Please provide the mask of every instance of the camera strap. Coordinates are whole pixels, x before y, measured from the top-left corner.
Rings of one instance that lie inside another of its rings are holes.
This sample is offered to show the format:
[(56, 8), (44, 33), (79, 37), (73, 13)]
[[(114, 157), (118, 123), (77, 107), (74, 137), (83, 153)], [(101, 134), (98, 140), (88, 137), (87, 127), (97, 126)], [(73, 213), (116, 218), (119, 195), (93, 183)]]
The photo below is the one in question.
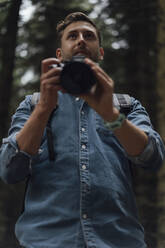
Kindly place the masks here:
[[(46, 128), (47, 141), (48, 145), (49, 160), (52, 161), (56, 160), (55, 159), (54, 143), (51, 125), (51, 120), (54, 113), (55, 110), (56, 112), (57, 106), (52, 112), (47, 123)], [(40, 93), (38, 92), (34, 92), (31, 99), (31, 105), (32, 111), (33, 111), (40, 98)]]
[(53, 110), (47, 124), (46, 129), (47, 139), (48, 147), (49, 159), (50, 161), (54, 161), (55, 159), (54, 143), (53, 140), (54, 142), (53, 135), (51, 125), (51, 121), (53, 114), (55, 110)]

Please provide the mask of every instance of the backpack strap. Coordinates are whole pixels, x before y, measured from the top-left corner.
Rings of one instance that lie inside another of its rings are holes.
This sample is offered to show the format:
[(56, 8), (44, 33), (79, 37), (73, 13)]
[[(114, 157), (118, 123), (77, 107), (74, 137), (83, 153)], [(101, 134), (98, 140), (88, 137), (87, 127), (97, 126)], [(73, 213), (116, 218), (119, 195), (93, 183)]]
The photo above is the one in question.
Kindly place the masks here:
[(126, 94), (121, 94), (115, 93), (117, 94), (113, 94), (113, 100), (114, 106), (120, 110), (120, 112), (126, 114), (124, 115), (129, 115), (127, 114), (131, 111), (132, 107), (132, 103), (130, 95)]
[(34, 92), (31, 99), (31, 103), (32, 107), (36, 107), (34, 106), (38, 103), (40, 96), (40, 92)]
[[(133, 106), (131, 98), (131, 96), (127, 94), (113, 94), (113, 99), (115, 107), (119, 109), (121, 113), (123, 113), (127, 116), (131, 110), (132, 110)], [(129, 161), (129, 164), (130, 172), (133, 179), (134, 175), (133, 165), (131, 161)]]

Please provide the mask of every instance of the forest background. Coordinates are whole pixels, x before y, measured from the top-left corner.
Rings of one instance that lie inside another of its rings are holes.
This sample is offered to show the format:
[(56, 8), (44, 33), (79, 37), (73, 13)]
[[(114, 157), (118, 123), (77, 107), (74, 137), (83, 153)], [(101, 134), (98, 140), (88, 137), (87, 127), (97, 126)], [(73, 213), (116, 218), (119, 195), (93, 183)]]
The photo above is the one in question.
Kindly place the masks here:
[[(105, 70), (115, 81), (115, 91), (121, 93), (127, 93), (140, 100), (150, 115), (154, 128), (159, 132), (165, 141), (165, 26), (165, 0), (86, 0), (82, 1), (76, 0), (7, 0), (0, 0), (0, 140), (6, 136), (10, 124), (11, 118), (20, 101), (24, 99), (25, 95), (39, 90), (40, 64), (42, 59), (55, 56), (55, 51), (57, 47), (56, 24), (68, 14), (75, 11), (82, 11), (90, 16), (95, 21), (102, 31), (103, 41), (103, 46), (105, 50), (105, 58), (101, 65)], [(163, 166), (157, 173), (135, 168), (133, 175), (133, 181), (140, 218), (144, 226), (146, 241), (150, 248), (165, 248), (165, 166)], [(14, 234), (14, 225), (18, 217), (22, 210), (25, 186), (24, 182), (13, 185), (4, 184), (0, 179), (0, 248), (18, 248), (18, 244)]]

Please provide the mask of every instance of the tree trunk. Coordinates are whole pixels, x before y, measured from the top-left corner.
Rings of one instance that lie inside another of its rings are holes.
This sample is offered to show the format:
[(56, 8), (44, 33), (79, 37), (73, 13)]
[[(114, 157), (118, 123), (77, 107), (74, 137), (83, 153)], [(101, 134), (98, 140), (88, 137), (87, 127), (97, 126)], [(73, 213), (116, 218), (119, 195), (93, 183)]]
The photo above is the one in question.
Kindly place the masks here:
[[(0, 83), (0, 138), (5, 137), (7, 133), (8, 127), (8, 121), (11, 95), (13, 79), (13, 74), (15, 58), (15, 53), (17, 37), (19, 16), (19, 12), (22, 0), (11, 0), (9, 6), (5, 26), (5, 34), (1, 38), (1, 51), (0, 56), (1, 54)], [(18, 214), (20, 203), (20, 198), (17, 196), (19, 191), (18, 187), (6, 185), (0, 180), (0, 247), (13, 248), (18, 248), (18, 244), (15, 238), (14, 231), (14, 226), (16, 218)]]
[(146, 108), (152, 120), (154, 127), (158, 126), (157, 125), (157, 105), (156, 107), (157, 100), (155, 78), (156, 80), (156, 55), (155, 51), (156, 37), (156, 32), (157, 24), (156, 26), (157, 5), (155, 0), (151, 0), (151, 1), (147, 3), (143, 0), (139, 0), (134, 3), (134, 8), (131, 13), (128, 13), (129, 29), (129, 35), (128, 40), (129, 46), (127, 60), (128, 64), (127, 69), (127, 75), (130, 87), (130, 91), (135, 98), (139, 99)]
[[(128, 78), (132, 95), (139, 99), (149, 114), (153, 124), (156, 129), (158, 125), (157, 116), (157, 106), (156, 81), (156, 73), (157, 65), (156, 60), (157, 56), (155, 51), (157, 26), (156, 20), (157, 14), (157, 2), (154, 0), (152, 0), (147, 3), (143, 0), (138, 1), (134, 2), (134, 9), (128, 13), (129, 17), (129, 36), (128, 40), (130, 48), (128, 50), (127, 63), (128, 61), (127, 72)], [(145, 231), (145, 238), (149, 248), (157, 248), (157, 203), (157, 183), (158, 179), (156, 173), (152, 173), (143, 169), (135, 168), (135, 174), (134, 178), (135, 186), (136, 197), (141, 221), (143, 224)]]
[(1, 52), (1, 64), (0, 75), (1, 73), (0, 82), (0, 134), (0, 138), (4, 137), (4, 135), (6, 135), (8, 128), (8, 122), (10, 103), (12, 87), (13, 79), (13, 73), (15, 58), (15, 52), (17, 36), (18, 26), (19, 15), (19, 11), (21, 4), (22, 0), (12, 0), (9, 8), (8, 13), (6, 27), (6, 32), (4, 36), (0, 39), (4, 39), (0, 42), (2, 43)]
[[(159, 4), (159, 21), (158, 26), (157, 41), (158, 49), (157, 47), (158, 53), (158, 59), (157, 80), (157, 90), (159, 98), (158, 105), (158, 115), (159, 131), (164, 141), (165, 141), (165, 88), (165, 1), (163, 0), (158, 0)], [(158, 184), (158, 205), (159, 209), (158, 230), (158, 244), (157, 248), (160, 248), (165, 247), (165, 226), (164, 222), (165, 208), (165, 167), (163, 166), (161, 170), (160, 169)]]

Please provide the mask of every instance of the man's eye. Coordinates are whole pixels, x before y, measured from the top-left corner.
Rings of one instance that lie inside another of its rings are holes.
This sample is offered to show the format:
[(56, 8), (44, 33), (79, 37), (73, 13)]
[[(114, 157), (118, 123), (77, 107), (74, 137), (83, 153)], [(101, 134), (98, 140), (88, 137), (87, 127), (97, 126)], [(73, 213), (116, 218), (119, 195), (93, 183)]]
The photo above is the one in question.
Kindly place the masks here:
[(70, 34), (68, 37), (71, 39), (76, 39), (77, 35), (76, 37), (76, 34)]
[(95, 37), (93, 33), (86, 33), (85, 36), (86, 39), (94, 39), (94, 37)]

